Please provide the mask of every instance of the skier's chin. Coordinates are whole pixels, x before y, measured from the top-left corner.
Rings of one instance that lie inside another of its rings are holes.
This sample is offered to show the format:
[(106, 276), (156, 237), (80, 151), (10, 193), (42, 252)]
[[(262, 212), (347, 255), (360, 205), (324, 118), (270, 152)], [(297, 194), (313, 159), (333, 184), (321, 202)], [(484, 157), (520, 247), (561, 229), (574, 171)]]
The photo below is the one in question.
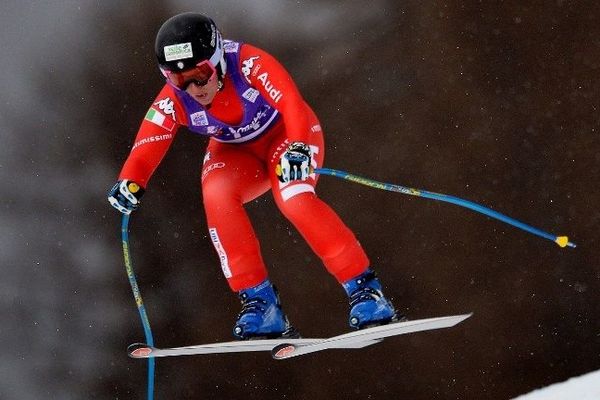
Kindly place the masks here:
[(212, 100), (212, 99), (209, 95), (205, 94), (199, 94), (197, 95), (193, 95), (194, 100), (204, 106), (211, 104)]

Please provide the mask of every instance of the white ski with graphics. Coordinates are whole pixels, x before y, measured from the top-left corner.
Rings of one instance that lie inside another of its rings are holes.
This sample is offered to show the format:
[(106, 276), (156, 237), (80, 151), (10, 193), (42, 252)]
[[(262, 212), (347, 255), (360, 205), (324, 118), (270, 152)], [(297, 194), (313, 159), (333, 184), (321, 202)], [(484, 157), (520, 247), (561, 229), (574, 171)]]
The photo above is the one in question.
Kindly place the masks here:
[(159, 348), (140, 343), (133, 344), (128, 347), (128, 353), (130, 357), (135, 358), (167, 357), (189, 355), (233, 353), (266, 351), (271, 352), (273, 358), (279, 360), (328, 349), (360, 349), (378, 343), (387, 337), (422, 331), (438, 329), (451, 327), (470, 317), (472, 314), (433, 318), (393, 323), (360, 330), (329, 338), (310, 338), (290, 339), (286, 338), (223, 342), (184, 347), (166, 348)]
[(358, 343), (367, 343), (372, 344), (381, 341), (387, 337), (423, 331), (452, 327), (470, 317), (473, 313), (460, 315), (399, 322), (363, 329), (353, 332), (344, 334), (326, 339), (319, 342), (307, 343), (295, 343), (291, 342), (281, 343), (272, 349), (272, 354), (273, 358), (280, 360), (294, 357), (328, 349), (350, 348)]
[[(262, 339), (242, 341), (221, 342), (217, 343), (183, 347), (167, 348), (158, 348), (142, 343), (137, 343), (133, 344), (128, 347), (128, 355), (133, 358), (165, 357), (191, 355), (250, 352), (267, 351), (272, 351), (274, 347), (283, 343), (296, 345), (300, 346), (316, 344), (328, 340), (326, 339), (313, 338), (299, 339), (280, 339)], [(368, 340), (350, 344), (345, 348), (361, 348), (378, 342), (379, 340)]]

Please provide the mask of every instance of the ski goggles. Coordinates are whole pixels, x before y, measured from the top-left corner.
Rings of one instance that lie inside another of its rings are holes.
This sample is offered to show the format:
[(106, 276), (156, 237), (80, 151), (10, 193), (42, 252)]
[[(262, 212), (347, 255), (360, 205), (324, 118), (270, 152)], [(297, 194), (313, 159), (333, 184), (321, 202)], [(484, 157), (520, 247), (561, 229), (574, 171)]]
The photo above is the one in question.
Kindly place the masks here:
[(199, 86), (205, 86), (216, 74), (216, 67), (223, 57), (224, 53), (223, 48), (223, 44), (220, 32), (216, 31), (216, 46), (215, 51), (210, 58), (199, 63), (193, 68), (179, 72), (166, 70), (161, 67), (161, 72), (167, 79), (170, 82), (178, 88), (184, 91), (192, 82)]
[(179, 89), (184, 90), (192, 83), (196, 84), (198, 86), (205, 86), (216, 74), (216, 69), (209, 59), (197, 64), (194, 68), (180, 72), (161, 70), (168, 81), (169, 81)]

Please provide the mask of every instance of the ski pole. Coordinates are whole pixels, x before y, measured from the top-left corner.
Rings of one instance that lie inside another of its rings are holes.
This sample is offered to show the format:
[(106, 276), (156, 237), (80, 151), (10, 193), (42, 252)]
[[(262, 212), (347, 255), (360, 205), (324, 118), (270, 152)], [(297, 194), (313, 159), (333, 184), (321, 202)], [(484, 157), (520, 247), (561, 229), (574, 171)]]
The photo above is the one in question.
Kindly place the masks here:
[(569, 246), (575, 248), (576, 244), (570, 242), (567, 236), (556, 236), (531, 226), (481, 205), (473, 202), (456, 197), (402, 186), (389, 183), (384, 183), (342, 171), (326, 168), (318, 168), (313, 171), (321, 175), (329, 175), (378, 189), (426, 198), (451, 203), (463, 207), (499, 220), (533, 234), (552, 241), (556, 243), (561, 247)]
[[(129, 237), (128, 233), (129, 225), (129, 215), (123, 213), (121, 230), (122, 236), (122, 242), (125, 266), (128, 278), (141, 319), (146, 339), (146, 343), (150, 346), (154, 346), (152, 334), (149, 321), (143, 302), (140, 290), (139, 289), (133, 268), (129, 247)], [(155, 359), (152, 357), (148, 359), (148, 375), (147, 398), (149, 400), (153, 400), (154, 394)]]

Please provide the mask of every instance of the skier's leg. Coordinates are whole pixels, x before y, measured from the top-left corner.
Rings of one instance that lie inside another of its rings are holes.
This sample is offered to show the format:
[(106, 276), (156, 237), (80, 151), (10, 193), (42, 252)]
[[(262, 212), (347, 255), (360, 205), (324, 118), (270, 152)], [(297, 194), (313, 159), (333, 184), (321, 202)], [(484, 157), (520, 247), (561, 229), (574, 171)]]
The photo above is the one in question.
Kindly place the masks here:
[(232, 290), (237, 292), (243, 307), (233, 328), (234, 335), (238, 338), (292, 336), (296, 334), (282, 310), (276, 290), (267, 278), (267, 271), (262, 258), (259, 244), (243, 204), (261, 195), (270, 188), (263, 162), (242, 147), (227, 145), (212, 141), (208, 148), (202, 174), (203, 200), (207, 217), (210, 237), (219, 256), (223, 272)]
[[(289, 221), (295, 226), (316, 254), (320, 257), (326, 268), (342, 285), (349, 298), (351, 310), (349, 320), (351, 327), (360, 328), (370, 325), (385, 323), (397, 318), (396, 312), (392, 304), (386, 299), (381, 290), (381, 286), (375, 274), (369, 267), (369, 259), (352, 232), (332, 209), (315, 194), (316, 176), (312, 176), (305, 181), (295, 181), (282, 184), (275, 173), (275, 168), (286, 147), (283, 137), (272, 145), (269, 170), (272, 189), (276, 204)], [(321, 167), (324, 159), (323, 133), (319, 129), (311, 134), (309, 143), (313, 156), (313, 168)], [(317, 119), (313, 126), (318, 126)]]
[(207, 150), (202, 172), (202, 191), (210, 238), (214, 245), (220, 259), (222, 270), (232, 290), (236, 292), (259, 284), (267, 278), (267, 272), (260, 251), (259, 243), (243, 204), (261, 195), (269, 188), (264, 166), (255, 156), (234, 146), (211, 141)]
[[(369, 265), (369, 259), (352, 232), (343, 222), (334, 210), (315, 194), (316, 181), (317, 177), (313, 175), (305, 181), (294, 181), (287, 183), (281, 183), (275, 173), (275, 168), (287, 146), (284, 142), (286, 138), (282, 137), (272, 144), (269, 171), (274, 199), (277, 205), (286, 218), (294, 225), (312, 249), (322, 261), (328, 271), (341, 283), (359, 275), (365, 271)], [(324, 157), (323, 135), (320, 130), (311, 134), (310, 146), (313, 154), (313, 167), (321, 167)]]

